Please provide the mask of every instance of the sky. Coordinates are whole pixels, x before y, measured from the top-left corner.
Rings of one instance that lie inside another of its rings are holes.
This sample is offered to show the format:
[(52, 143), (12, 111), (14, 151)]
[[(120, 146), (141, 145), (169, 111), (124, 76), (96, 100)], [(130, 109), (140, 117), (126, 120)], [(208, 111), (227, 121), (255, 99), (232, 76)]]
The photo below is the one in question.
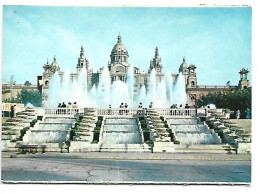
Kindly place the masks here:
[(51, 64), (55, 55), (62, 71), (69, 69), (71, 73), (76, 73), (76, 65), (80, 52), (80, 48), (83, 44), (90, 67), (95, 72), (100, 68), (108, 64), (112, 48), (116, 44), (118, 34), (122, 35), (122, 41), (129, 53), (129, 62), (141, 70), (149, 69), (150, 61), (154, 57), (155, 47), (158, 45), (164, 71), (169, 70), (176, 75), (185, 55), (188, 65), (193, 64), (197, 66), (198, 85), (225, 85), (229, 80), (231, 85), (237, 85), (240, 77), (238, 73), (240, 69), (245, 68), (250, 71), (249, 78), (251, 83), (251, 50), (252, 28), (251, 19), (252, 11), (250, 7), (216, 8), (184, 8), (106, 7), (79, 7), (3, 6), (3, 15), (2, 83), (10, 82), (10, 76), (14, 75), (15, 82), (21, 84), (28, 80), (33, 84), (37, 84), (37, 77), (43, 73), (43, 66), (48, 58)]

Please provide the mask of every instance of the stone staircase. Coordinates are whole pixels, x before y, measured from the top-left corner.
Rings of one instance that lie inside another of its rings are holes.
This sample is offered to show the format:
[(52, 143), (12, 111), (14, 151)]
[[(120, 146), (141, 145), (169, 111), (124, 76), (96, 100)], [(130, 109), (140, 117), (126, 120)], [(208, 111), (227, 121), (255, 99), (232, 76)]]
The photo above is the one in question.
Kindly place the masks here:
[(7, 119), (5, 123), (2, 123), (2, 151), (17, 151), (17, 147), (16, 149), (15, 147), (18, 141), (20, 141), (21, 131), (22, 129), (24, 131), (29, 129), (31, 124), (34, 120), (35, 124), (37, 121), (37, 114), (35, 109), (27, 107), (25, 110), (16, 114), (16, 117), (8, 119)]
[(77, 131), (75, 132), (76, 134), (73, 139), (73, 141), (79, 141), (88, 142), (92, 142), (94, 134), (94, 129), (96, 125), (95, 123), (97, 122), (98, 118), (94, 109), (88, 109), (88, 110), (84, 115), (80, 123)]
[(221, 131), (223, 134), (223, 139), (231, 143), (238, 143), (242, 142), (249, 143), (251, 142), (251, 133), (249, 133), (242, 127), (226, 118), (224, 115), (221, 115), (217, 113), (213, 110), (210, 112), (212, 112), (210, 116), (208, 116), (206, 120), (212, 124), (214, 129), (217, 130)]
[(146, 119), (147, 120), (148, 126), (152, 134), (152, 138), (154, 142), (171, 142), (171, 138), (168, 131), (167, 130), (166, 126), (165, 128), (165, 123), (161, 120), (159, 115), (155, 109), (149, 109), (148, 111), (148, 115)]

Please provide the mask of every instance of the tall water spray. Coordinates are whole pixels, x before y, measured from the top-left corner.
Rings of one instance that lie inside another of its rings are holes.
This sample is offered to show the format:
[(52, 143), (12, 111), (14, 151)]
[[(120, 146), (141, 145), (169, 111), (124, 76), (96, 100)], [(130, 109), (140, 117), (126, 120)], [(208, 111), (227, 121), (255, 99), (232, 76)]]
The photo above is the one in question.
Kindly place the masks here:
[(56, 72), (52, 77), (50, 81), (48, 95), (48, 106), (51, 107), (57, 107), (58, 103), (60, 103), (60, 78), (58, 72)]
[(86, 69), (82, 69), (77, 80), (71, 80), (71, 76), (69, 70), (66, 70), (62, 78), (62, 85), (58, 73), (55, 73), (50, 82), (48, 106), (53, 107), (57, 107), (58, 103), (76, 102), (81, 107), (109, 107), (110, 103), (114, 109), (115, 108), (119, 107), (120, 103), (127, 103), (129, 107), (138, 107), (139, 102), (143, 102), (143, 107), (148, 107), (150, 102), (153, 102), (155, 108), (168, 108), (173, 104), (183, 104), (183, 107), (187, 102), (185, 82), (185, 78), (181, 73), (177, 78), (177, 83), (173, 86), (173, 79), (171, 74), (168, 70), (164, 77), (157, 75), (155, 69), (152, 70), (148, 79), (148, 85), (143, 85), (135, 96), (134, 91), (134, 72), (133, 65), (130, 65), (127, 74), (126, 80), (122, 79), (118, 81), (119, 75), (116, 80), (111, 83), (111, 77), (107, 66), (105, 66), (101, 75), (98, 86), (94, 85), (92, 88), (88, 88), (87, 74)]
[(173, 90), (173, 101), (174, 103), (180, 105), (181, 103), (184, 107), (187, 102), (187, 98), (185, 82), (185, 77), (181, 72), (178, 76), (176, 83)]
[(148, 99), (150, 103), (151, 102), (155, 103), (157, 101), (156, 94), (156, 73), (154, 68), (151, 72), (149, 79), (148, 89), (147, 96), (147, 101)]
[(98, 104), (103, 106), (104, 107), (108, 107), (110, 102), (110, 81), (111, 83), (110, 73), (107, 66), (105, 66), (101, 75), (101, 79), (99, 84), (98, 87), (97, 96)]
[(127, 84), (130, 101), (130, 104), (128, 104), (132, 107), (133, 107), (134, 95), (134, 71), (133, 64), (130, 64), (127, 75)]

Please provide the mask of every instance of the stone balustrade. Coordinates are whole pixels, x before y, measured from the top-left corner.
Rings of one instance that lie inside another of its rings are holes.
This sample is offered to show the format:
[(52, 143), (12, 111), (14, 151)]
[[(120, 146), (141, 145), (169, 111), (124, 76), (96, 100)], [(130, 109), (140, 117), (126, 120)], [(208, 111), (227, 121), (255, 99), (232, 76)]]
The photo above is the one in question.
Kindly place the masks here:
[[(138, 115), (142, 116), (147, 114), (147, 110), (149, 110), (150, 109), (130, 108), (45, 108), (45, 114), (48, 115), (74, 115), (78, 114), (80, 115), (84, 115), (84, 113), (91, 109), (95, 109), (97, 113), (98, 116), (107, 116), (111, 115), (115, 116), (126, 115), (134, 115), (138, 116)], [(187, 109), (183, 108), (179, 109), (161, 108), (154, 108), (158, 113), (161, 116), (185, 117), (196, 117), (197, 115), (197, 110), (193, 108), (189, 108)]]
[(185, 108), (180, 109), (176, 109), (162, 108), (156, 108), (156, 110), (160, 116), (169, 116), (184, 117), (182, 116), (189, 117), (196, 117), (197, 115), (196, 109), (192, 108), (194, 109), (183, 109)]
[(78, 114), (80, 115), (84, 115), (84, 108), (45, 108), (45, 115), (74, 115)]
[(107, 108), (97, 108), (97, 115), (101, 116), (108, 115), (143, 115), (144, 113), (143, 109), (133, 108), (109, 108), (111, 109)]

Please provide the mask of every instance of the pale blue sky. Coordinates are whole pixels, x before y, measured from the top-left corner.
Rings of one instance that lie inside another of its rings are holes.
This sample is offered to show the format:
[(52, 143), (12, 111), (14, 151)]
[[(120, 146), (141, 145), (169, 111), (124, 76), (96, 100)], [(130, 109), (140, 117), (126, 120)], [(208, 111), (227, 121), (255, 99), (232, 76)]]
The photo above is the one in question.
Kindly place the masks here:
[(164, 69), (169, 70), (173, 73), (177, 73), (184, 55), (188, 64), (195, 64), (197, 67), (198, 85), (224, 85), (230, 80), (232, 85), (236, 85), (239, 80), (238, 71), (244, 67), (250, 70), (249, 78), (251, 82), (251, 8), (143, 8), (128, 8), (118, 7), (114, 8), (96, 7), (45, 7), (23, 6), (4, 6), (3, 13), (3, 62), (2, 71), (3, 83), (10, 80), (10, 75), (13, 74), (17, 83), (23, 83), (27, 80), (36, 85), (38, 75), (42, 75), (43, 71), (42, 67), (46, 62), (47, 57), (51, 63), (55, 54), (62, 71), (69, 68), (71, 72), (76, 72), (76, 65), (80, 50), (80, 45), (84, 46), (86, 56), (95, 73), (101, 67), (107, 65), (111, 51), (117, 40), (118, 33), (120, 32), (123, 43), (129, 51), (129, 61), (142, 70), (148, 69), (150, 60), (154, 57), (155, 46), (158, 46)]

